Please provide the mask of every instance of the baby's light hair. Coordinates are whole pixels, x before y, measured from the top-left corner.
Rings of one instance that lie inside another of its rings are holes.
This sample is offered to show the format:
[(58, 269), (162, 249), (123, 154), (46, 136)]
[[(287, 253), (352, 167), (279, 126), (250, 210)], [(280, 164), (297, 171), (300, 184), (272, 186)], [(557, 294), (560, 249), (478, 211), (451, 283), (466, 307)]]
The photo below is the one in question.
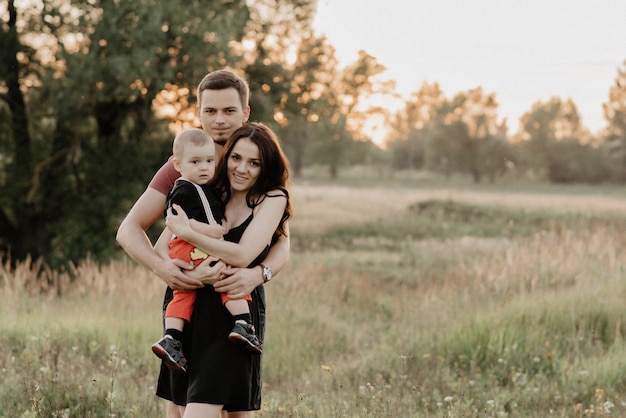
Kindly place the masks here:
[(201, 129), (197, 128), (190, 128), (182, 131), (176, 136), (173, 142), (173, 154), (176, 159), (180, 160), (184, 151), (184, 150), (187, 145), (202, 146), (213, 141), (211, 137), (207, 133)]

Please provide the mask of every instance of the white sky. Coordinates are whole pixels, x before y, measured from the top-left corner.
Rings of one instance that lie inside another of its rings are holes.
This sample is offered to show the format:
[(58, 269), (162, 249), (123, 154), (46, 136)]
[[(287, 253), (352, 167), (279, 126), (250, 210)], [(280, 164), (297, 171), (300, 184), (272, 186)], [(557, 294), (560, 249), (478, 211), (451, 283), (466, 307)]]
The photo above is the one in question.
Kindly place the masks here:
[(555, 96), (563, 99), (572, 98), (578, 108), (584, 125), (594, 132), (606, 126), (601, 105), (608, 100), (609, 88), (613, 85), (618, 69), (626, 59), (626, 0), (318, 0), (318, 11), (314, 25), (319, 35), (324, 34), (335, 48), (342, 66), (356, 61), (359, 50), (364, 50), (388, 68), (383, 77), (396, 80), (398, 92), (405, 98), (419, 89), (423, 81), (438, 82), (447, 97), (480, 86), (486, 94), (495, 93), (499, 105), (499, 118), (507, 117), (510, 134), (517, 132), (519, 117), (538, 101), (544, 102)]

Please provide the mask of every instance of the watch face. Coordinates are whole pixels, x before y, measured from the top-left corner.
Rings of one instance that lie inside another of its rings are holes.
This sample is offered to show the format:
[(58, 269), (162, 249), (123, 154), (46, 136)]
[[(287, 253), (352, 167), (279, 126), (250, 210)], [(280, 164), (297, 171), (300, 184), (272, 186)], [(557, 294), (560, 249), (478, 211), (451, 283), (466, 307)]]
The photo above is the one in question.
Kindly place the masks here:
[(269, 267), (264, 266), (263, 271), (263, 275), (264, 279), (266, 282), (270, 280), (272, 276), (271, 269), (270, 271)]

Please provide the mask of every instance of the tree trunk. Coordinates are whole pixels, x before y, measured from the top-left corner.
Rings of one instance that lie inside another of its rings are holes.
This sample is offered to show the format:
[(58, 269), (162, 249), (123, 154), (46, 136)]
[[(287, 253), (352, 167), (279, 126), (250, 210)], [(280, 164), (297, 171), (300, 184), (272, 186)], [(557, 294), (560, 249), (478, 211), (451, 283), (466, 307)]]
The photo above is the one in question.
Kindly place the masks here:
[(3, 247), (9, 247), (13, 259), (21, 259), (30, 253), (34, 258), (38, 258), (41, 254), (37, 230), (40, 224), (37, 219), (33, 202), (28, 198), (29, 190), (33, 183), (33, 176), (31, 148), (31, 139), (28, 127), (28, 122), (24, 97), (19, 84), (20, 67), (16, 56), (23, 49), (19, 41), (16, 27), (17, 21), (17, 12), (13, 0), (8, 3), (9, 20), (8, 25), (8, 31), (3, 34), (2, 50), (3, 72), (5, 76), (7, 91), (6, 100), (11, 112), (11, 122), (15, 147), (14, 159), (7, 171), (7, 184), (15, 189), (13, 196), (21, 197), (12, 201), (10, 210), (14, 215), (14, 221), (10, 222), (11, 216), (7, 215), (6, 208), (0, 220), (0, 225), (6, 232), (8, 243), (2, 243)]

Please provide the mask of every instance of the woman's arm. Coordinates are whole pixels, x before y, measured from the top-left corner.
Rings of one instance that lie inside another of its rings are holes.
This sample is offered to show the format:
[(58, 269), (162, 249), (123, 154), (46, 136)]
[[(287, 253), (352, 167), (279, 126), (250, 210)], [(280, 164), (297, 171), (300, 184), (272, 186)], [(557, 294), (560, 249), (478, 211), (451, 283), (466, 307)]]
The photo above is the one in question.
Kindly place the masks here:
[[(250, 268), (225, 267), (221, 272), (227, 277), (215, 283), (214, 287), (217, 292), (227, 292), (232, 300), (242, 298), (253, 291), (258, 286), (264, 283), (262, 268), (258, 266)], [(280, 236), (278, 240), (273, 244), (267, 256), (262, 263), (271, 268), (274, 277), (285, 267), (288, 261), (290, 248), (289, 229), (287, 224), (285, 226), (288, 236)]]
[(247, 266), (258, 256), (269, 243), (283, 215), (287, 202), (285, 196), (276, 196), (263, 200), (255, 209), (254, 217), (244, 233), (239, 243), (235, 243), (213, 239), (205, 236), (193, 230), (186, 215), (179, 206), (173, 205), (178, 214), (174, 215), (169, 208), (166, 223), (171, 231), (184, 240), (193, 244), (208, 253), (219, 257), (227, 264), (238, 266)]
[(263, 264), (270, 267), (274, 276), (278, 274), (287, 264), (289, 258), (290, 250), (289, 226), (286, 222), (285, 228), (287, 236), (280, 235), (277, 241), (272, 246), (266, 258), (263, 260)]

